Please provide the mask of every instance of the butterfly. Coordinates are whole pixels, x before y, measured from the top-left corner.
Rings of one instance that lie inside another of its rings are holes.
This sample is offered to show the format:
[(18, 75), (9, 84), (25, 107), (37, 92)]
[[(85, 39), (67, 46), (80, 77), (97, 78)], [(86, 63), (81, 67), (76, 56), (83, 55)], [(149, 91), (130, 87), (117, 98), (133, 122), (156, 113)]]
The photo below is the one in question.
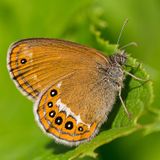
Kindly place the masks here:
[(31, 39), (25, 39), (15, 43), (9, 48), (8, 55), (8, 69), (11, 76), (19, 90), (34, 102), (34, 113), (36, 121), (43, 131), (57, 142), (70, 146), (76, 146), (82, 143), (89, 141), (98, 133), (99, 129), (106, 119), (107, 119), (108, 115), (112, 109), (117, 95), (119, 95), (121, 101), (124, 107), (125, 111), (129, 114), (125, 106), (121, 97), (121, 90), (123, 87), (123, 82), (125, 77), (125, 73), (122, 67), (126, 64), (127, 57), (126, 53), (123, 51), (116, 53), (111, 56), (106, 56), (101, 52), (95, 49), (72, 42), (57, 39), (37, 38), (33, 38)]

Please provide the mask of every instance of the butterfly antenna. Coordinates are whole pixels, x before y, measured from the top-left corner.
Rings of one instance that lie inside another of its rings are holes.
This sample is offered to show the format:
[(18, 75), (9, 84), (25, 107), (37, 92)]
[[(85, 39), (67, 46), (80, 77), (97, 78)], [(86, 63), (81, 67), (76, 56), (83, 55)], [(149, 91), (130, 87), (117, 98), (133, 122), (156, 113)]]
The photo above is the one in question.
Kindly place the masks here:
[[(126, 19), (125, 20), (123, 24), (119, 35), (118, 38), (116, 45), (117, 46), (119, 43), (122, 36), (122, 34), (124, 30), (124, 29), (128, 22), (128, 18)], [(117, 50), (117, 47), (116, 47), (114, 52)]]
[(139, 45), (135, 42), (131, 42), (121, 47), (120, 50), (121, 50), (130, 46), (133, 46), (137, 47)]

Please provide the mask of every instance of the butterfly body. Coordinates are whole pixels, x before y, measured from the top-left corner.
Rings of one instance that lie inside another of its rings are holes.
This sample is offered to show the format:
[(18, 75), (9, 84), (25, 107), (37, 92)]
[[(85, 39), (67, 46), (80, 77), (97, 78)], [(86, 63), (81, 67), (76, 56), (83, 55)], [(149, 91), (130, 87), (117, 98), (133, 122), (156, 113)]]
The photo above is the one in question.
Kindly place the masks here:
[(121, 54), (116, 54), (107, 58), (100, 52), (94, 49), (71, 42), (54, 39), (46, 39), (42, 38), (40, 39), (28, 39), (17, 42), (10, 47), (8, 54), (8, 68), (11, 76), (20, 90), (35, 102), (34, 111), (35, 116), (38, 123), (45, 133), (54, 138), (57, 142), (72, 146), (88, 141), (93, 138), (98, 131), (100, 126), (106, 119), (113, 106), (117, 94), (119, 90), (123, 85), (124, 76), (122, 66), (126, 62), (126, 57), (125, 53)]

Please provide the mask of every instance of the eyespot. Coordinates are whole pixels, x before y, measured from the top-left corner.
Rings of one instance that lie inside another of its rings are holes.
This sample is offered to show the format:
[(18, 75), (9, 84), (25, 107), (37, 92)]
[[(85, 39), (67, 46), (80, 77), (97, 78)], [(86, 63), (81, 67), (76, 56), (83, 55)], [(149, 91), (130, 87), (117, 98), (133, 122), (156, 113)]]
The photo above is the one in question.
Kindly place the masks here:
[(55, 119), (55, 123), (58, 125), (61, 125), (63, 121), (63, 119), (59, 116)]
[(65, 124), (65, 128), (69, 130), (71, 130), (73, 127), (73, 122), (69, 121)]
[(52, 91), (51, 89), (50, 95), (53, 97), (57, 95), (57, 90), (53, 89)]
[(81, 127), (78, 127), (78, 131), (82, 132), (83, 131), (83, 127), (79, 126)]
[(24, 64), (28, 61), (26, 59), (21, 59), (21, 64)]
[(50, 113), (49, 111), (49, 115), (52, 119), (54, 117), (56, 113), (54, 112), (56, 111), (51, 111)]
[(53, 105), (53, 103), (52, 102), (48, 102), (48, 106), (50, 109)]
[(76, 130), (75, 134), (81, 134), (91, 129), (86, 125), (82, 123), (80, 123), (76, 126)]

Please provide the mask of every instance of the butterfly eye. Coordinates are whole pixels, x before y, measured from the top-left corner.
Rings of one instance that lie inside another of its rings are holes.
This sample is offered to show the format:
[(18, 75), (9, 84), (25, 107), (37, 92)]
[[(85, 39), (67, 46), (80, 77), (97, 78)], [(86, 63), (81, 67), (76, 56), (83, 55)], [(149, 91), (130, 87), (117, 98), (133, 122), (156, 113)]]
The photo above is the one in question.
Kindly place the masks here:
[(63, 121), (63, 119), (59, 116), (55, 119), (55, 123), (58, 125), (61, 125)]
[(24, 64), (28, 61), (26, 59), (21, 59), (21, 64)]
[(53, 103), (52, 102), (48, 102), (48, 106), (50, 109), (53, 105)]
[(54, 112), (56, 111), (51, 111), (50, 113), (49, 111), (49, 115), (52, 119), (54, 117), (56, 113)]
[(83, 127), (79, 126), (81, 127), (78, 127), (78, 131), (82, 132), (83, 131)]
[(52, 91), (51, 89), (50, 95), (53, 97), (57, 95), (57, 90), (53, 89)]
[(65, 124), (65, 128), (69, 130), (71, 130), (73, 127), (73, 122), (69, 121)]

